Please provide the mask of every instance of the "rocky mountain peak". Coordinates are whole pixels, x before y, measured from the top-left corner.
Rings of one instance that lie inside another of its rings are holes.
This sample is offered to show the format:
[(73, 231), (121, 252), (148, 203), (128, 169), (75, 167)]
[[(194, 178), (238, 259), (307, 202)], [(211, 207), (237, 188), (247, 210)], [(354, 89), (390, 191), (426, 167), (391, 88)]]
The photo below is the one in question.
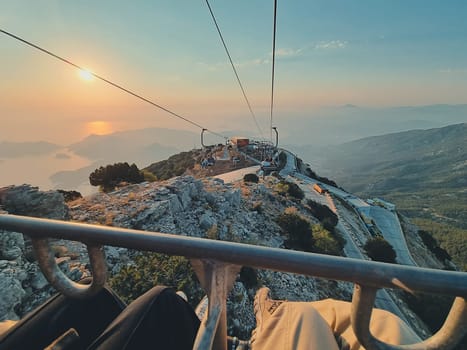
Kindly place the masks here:
[[(266, 176), (257, 183), (240, 180), (228, 184), (218, 178), (207, 178), (197, 179), (191, 176), (180, 176), (164, 181), (127, 185), (109, 193), (100, 192), (65, 204), (62, 195), (55, 191), (42, 192), (28, 186), (11, 187), (0, 189), (0, 203), (9, 213), (45, 217), (94, 224), (223, 240), (281, 248), (288, 248), (287, 235), (277, 220), (283, 213), (291, 213), (307, 221), (310, 226), (319, 226), (320, 220), (311, 213), (308, 203), (310, 199), (322, 201), (334, 211), (341, 210), (338, 221), (347, 220), (353, 227), (354, 234), (364, 240), (367, 233), (359, 228), (356, 213), (338, 203), (334, 205), (324, 196), (317, 194), (305, 182), (288, 177), (287, 181), (279, 177)], [(53, 292), (44, 279), (24, 245), (23, 236), (17, 233), (2, 233), (0, 245), (0, 290), (9, 292), (0, 304), (0, 319), (17, 319), (36, 306)], [(350, 301), (353, 285), (343, 282), (327, 281), (280, 272), (256, 270), (258, 283), (266, 285), (271, 289), (274, 298), (293, 300), (316, 300), (331, 297)], [(253, 298), (257, 288), (237, 280), (228, 301), (229, 331), (246, 338), (254, 327)], [(70, 277), (76, 280), (88, 275), (86, 250), (82, 243), (59, 241), (51, 242), (57, 258)], [(116, 274), (124, 267), (132, 264), (132, 252), (120, 247), (105, 247), (108, 265), (112, 274)], [(303, 190), (303, 198), (292, 195), (285, 189), (293, 187), (292, 183)], [(419, 333), (426, 333), (424, 326), (419, 322)], [(417, 318), (408, 311), (412, 319)], [(336, 231), (343, 229), (338, 225)]]

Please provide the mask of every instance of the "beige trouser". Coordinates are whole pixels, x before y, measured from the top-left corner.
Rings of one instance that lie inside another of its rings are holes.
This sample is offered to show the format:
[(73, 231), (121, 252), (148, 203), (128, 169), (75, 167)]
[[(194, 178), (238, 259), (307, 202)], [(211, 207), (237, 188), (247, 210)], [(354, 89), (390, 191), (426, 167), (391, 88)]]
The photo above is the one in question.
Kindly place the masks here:
[[(351, 303), (329, 299), (315, 302), (284, 302), (271, 314), (266, 316), (257, 332), (255, 339), (252, 345), (252, 350), (332, 350), (349, 349), (353, 350), (364, 349), (357, 340), (350, 323), (350, 313)], [(419, 342), (420, 338), (400, 319), (391, 313), (380, 309), (374, 309), (372, 315), (370, 326), (371, 333), (377, 338), (383, 341), (394, 345), (401, 344), (409, 344)], [(345, 339), (343, 346), (341, 340), (336, 341), (336, 337)]]
[(15, 325), (17, 321), (9, 320), (5, 320), (0, 322), (0, 337), (4, 332), (5, 334), (8, 330), (9, 329)]

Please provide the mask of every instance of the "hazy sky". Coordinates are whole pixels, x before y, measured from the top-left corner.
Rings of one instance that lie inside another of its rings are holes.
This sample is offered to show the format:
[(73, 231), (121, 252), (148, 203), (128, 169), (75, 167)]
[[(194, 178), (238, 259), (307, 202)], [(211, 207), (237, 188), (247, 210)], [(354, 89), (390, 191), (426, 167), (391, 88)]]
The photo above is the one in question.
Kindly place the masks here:
[[(275, 118), (287, 118), (288, 113), (310, 115), (317, 107), (350, 104), (365, 106), (387, 106), (467, 103), (467, 0), (362, 0), (356, 1), (318, 0), (278, 0)], [(124, 86), (184, 116), (215, 130), (235, 127), (255, 131), (255, 127), (234, 77), (205, 3), (201, 0), (130, 1), (0, 0), (0, 28), (20, 36)], [(78, 74), (77, 70), (0, 33), (0, 141), (48, 140), (65, 144), (76, 141), (90, 133), (104, 133), (122, 129), (151, 126), (196, 129), (97, 80), (87, 81)], [(211, 4), (253, 108), (263, 129), (268, 133), (270, 94), (273, 2), (264, 0), (210, 0)]]

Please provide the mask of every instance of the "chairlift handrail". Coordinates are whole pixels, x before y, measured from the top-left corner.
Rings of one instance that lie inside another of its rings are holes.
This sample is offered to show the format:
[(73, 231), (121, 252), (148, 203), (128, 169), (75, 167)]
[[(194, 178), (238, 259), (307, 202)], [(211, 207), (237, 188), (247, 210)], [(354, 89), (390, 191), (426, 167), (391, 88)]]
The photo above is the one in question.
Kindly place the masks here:
[[(424, 349), (451, 350), (460, 340), (467, 331), (467, 273), (437, 270), (383, 263), (264, 247), (163, 233), (142, 231), (4, 214), (0, 214), (0, 230), (20, 232), (29, 236), (33, 241), (36, 254), (42, 270), (51, 284), (67, 296), (85, 297), (94, 293), (105, 278), (105, 267), (104, 256), (98, 253), (99, 245), (106, 245), (185, 256), (191, 258), (195, 271), (210, 299), (207, 318), (203, 319), (193, 347), (194, 350), (214, 349), (219, 350), (227, 350), (226, 333), (226, 312), (225, 301), (241, 265), (283, 271), (323, 278), (353, 282), (355, 286), (352, 303), (352, 327), (358, 340), (367, 350), (420, 350)], [(419, 291), (453, 295), (457, 297), (443, 326), (436, 334), (422, 342), (417, 344), (393, 346), (374, 338), (369, 330), (369, 323), (376, 294), (377, 288), (400, 288), (411, 291)], [(46, 241), (45, 237), (50, 237), (83, 242), (90, 248), (89, 253), (96, 254), (91, 262), (93, 270), (93, 279), (98, 278), (95, 287), (83, 290), (77, 288), (58, 270)]]
[(105, 245), (184, 256), (197, 259), (211, 259), (237, 265), (268, 269), (350, 282), (380, 288), (393, 288), (430, 293), (451, 295), (467, 298), (467, 272), (448, 271), (392, 264), (303, 252), (238, 243), (183, 236), (172, 234), (86, 224), (5, 214), (0, 214), (0, 229), (26, 234), (32, 238), (43, 238), (47, 237), (77, 241), (90, 245)]

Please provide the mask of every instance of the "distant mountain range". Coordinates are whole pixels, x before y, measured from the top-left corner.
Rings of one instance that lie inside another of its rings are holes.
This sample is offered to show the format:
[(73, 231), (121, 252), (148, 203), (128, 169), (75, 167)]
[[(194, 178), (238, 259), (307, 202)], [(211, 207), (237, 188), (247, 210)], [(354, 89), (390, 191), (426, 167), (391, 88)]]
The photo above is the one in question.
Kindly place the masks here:
[(446, 189), (459, 190), (467, 188), (467, 124), (463, 123), (440, 128), (424, 130), (415, 130), (378, 136), (370, 137), (322, 149), (319, 157), (320, 171), (332, 177), (343, 186), (354, 192), (365, 193), (379, 191), (411, 191), (429, 189)]
[[(417, 221), (425, 229), (445, 232), (453, 229), (467, 243), (467, 124), (463, 123), (440, 128), (410, 131), (366, 138), (337, 146), (322, 148), (318, 156), (314, 152), (307, 154), (313, 157), (312, 168), (317, 172), (334, 180), (345, 189), (364, 198), (379, 196), (396, 204), (399, 211)], [(303, 160), (310, 161), (306, 152), (302, 152)]]
[(334, 180), (345, 189), (363, 198), (381, 197), (395, 204), (399, 212), (409, 217), (422, 229), (431, 233), (451, 255), (460, 268), (467, 269), (467, 124), (463, 123), (434, 129), (409, 131), (365, 138), (336, 146), (322, 147), (318, 153), (314, 147), (308, 153), (303, 148), (300, 154), (304, 160), (310, 162), (315, 171)]
[(69, 149), (76, 154), (94, 160), (104, 160), (108, 162), (125, 161), (143, 166), (148, 165), (156, 160), (164, 159), (173, 154), (184, 150), (193, 148), (199, 141), (200, 135), (189, 131), (154, 128), (146, 128), (148, 129), (131, 130), (114, 133), (106, 135), (91, 135), (79, 142), (69, 146)]
[(79, 142), (68, 146), (69, 150), (78, 155), (89, 159), (93, 163), (88, 166), (71, 171), (63, 171), (52, 174), (50, 178), (55, 185), (61, 188), (76, 188), (84, 183), (88, 183), (88, 177), (91, 172), (100, 166), (121, 162), (135, 163), (140, 169), (153, 163), (167, 158), (184, 150), (193, 148), (199, 143), (200, 135), (189, 131), (165, 129), (159, 128), (148, 128), (146, 129), (132, 130), (114, 133), (106, 135), (91, 135)]
[(43, 141), (39, 141), (37, 142), (0, 142), (0, 157), (5, 158), (15, 158), (27, 156), (34, 156), (48, 154), (53, 152), (63, 147), (55, 144)]
[[(78, 142), (67, 147), (44, 141), (32, 142), (0, 142), (0, 164), (10, 170), (8, 174), (0, 171), (0, 187), (15, 184), (30, 183), (43, 189), (50, 189), (52, 182), (53, 188), (72, 189), (79, 189), (86, 192), (90, 192), (89, 184), (88, 175), (99, 166), (122, 162), (135, 163), (141, 168), (158, 161), (165, 159), (174, 154), (200, 146), (200, 134), (188, 131), (157, 128), (148, 128), (138, 130), (131, 130), (105, 135), (91, 135)], [(34, 166), (34, 174), (24, 171)], [(16, 169), (17, 176), (12, 174), (12, 166)]]
[(306, 115), (290, 113), (285, 117), (278, 116), (275, 121), (280, 135), (280, 144), (287, 148), (291, 145), (296, 146), (305, 146), (320, 147), (324, 145), (336, 145), (366, 137), (417, 129), (437, 128), (454, 124), (467, 122), (467, 104), (452, 105), (438, 104), (438, 105), (378, 108), (362, 107), (351, 105), (336, 107), (323, 108), (311, 111)]

